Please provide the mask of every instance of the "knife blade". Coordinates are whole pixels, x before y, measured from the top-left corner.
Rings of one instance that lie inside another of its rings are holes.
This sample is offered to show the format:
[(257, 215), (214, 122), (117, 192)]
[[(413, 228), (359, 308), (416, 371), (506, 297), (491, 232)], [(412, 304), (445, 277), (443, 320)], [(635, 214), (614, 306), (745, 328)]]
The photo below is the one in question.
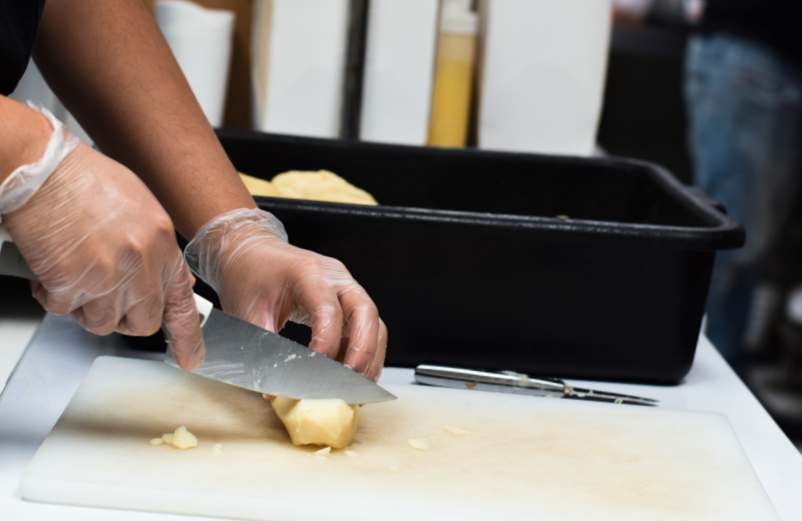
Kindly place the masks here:
[(16, 246), (11, 241), (11, 237), (3, 226), (0, 224), (0, 274), (22, 278), (33, 281), (36, 277), (32, 272)]
[(539, 396), (634, 405), (655, 406), (660, 402), (650, 398), (575, 387), (555, 378), (536, 378), (520, 373), (510, 371), (494, 372), (423, 364), (415, 368), (415, 383), (432, 386)]
[[(397, 398), (375, 383), (341, 364), (293, 341), (227, 314), (213, 307), (211, 303), (199, 295), (195, 295), (196, 305), (202, 317), (202, 329), (207, 351), (202, 366), (190, 372), (194, 374), (265, 394), (285, 396), (298, 399), (313, 399), (340, 398), (351, 404), (364, 404), (391, 400)], [(170, 366), (179, 367), (173, 356), (169, 352), (165, 360)]]
[[(391, 400), (397, 398), (375, 383), (341, 364), (286, 338), (234, 317), (214, 308), (211, 302), (196, 294), (195, 300), (201, 319), (202, 330), (206, 348), (206, 356), (202, 365), (191, 372), (200, 376), (260, 393), (299, 399), (315, 399), (340, 398), (351, 404), (364, 404)], [(4, 228), (0, 225), (0, 275), (8, 275), (33, 280), (35, 276)], [(174, 367), (179, 367), (169, 350), (164, 362)]]

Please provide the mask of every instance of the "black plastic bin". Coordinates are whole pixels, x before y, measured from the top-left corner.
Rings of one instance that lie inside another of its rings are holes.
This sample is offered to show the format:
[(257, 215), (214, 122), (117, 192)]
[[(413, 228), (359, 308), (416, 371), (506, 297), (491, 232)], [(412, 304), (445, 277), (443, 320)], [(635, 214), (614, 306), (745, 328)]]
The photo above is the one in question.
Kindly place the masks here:
[(330, 169), (373, 194), (382, 205), (373, 207), (258, 197), (259, 206), (276, 214), (285, 224), (293, 244), (342, 259), (377, 303), (390, 332), (389, 365), (411, 366), (426, 362), (499, 370), (509, 369), (544, 375), (676, 384), (688, 372), (693, 359), (716, 250), (743, 244), (743, 230), (704, 198), (678, 183), (664, 170), (652, 164), (622, 159), (581, 159), (527, 154), (399, 146), (303, 138), (226, 130), (218, 135), (238, 170), (267, 180), (279, 172), (295, 169)]

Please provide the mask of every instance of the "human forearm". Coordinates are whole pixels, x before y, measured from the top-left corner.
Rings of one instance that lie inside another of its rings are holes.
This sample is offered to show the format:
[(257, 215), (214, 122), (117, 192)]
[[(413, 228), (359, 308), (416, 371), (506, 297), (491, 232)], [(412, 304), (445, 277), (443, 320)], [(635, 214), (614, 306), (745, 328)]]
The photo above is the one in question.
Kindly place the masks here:
[(4, 96), (0, 96), (0, 182), (4, 181), (15, 169), (21, 165), (34, 163), (42, 156), (52, 130), (48, 122), (40, 113)]
[(46, 5), (35, 50), (36, 60), (48, 81), (68, 108), (106, 153), (127, 165), (145, 181), (171, 215), (179, 231), (190, 238), (199, 227), (216, 215), (234, 208), (253, 207), (254, 202), (238, 178), (234, 169), (215, 136), (151, 16), (140, 0), (105, 0), (101, 3), (82, 0), (50, 0)]

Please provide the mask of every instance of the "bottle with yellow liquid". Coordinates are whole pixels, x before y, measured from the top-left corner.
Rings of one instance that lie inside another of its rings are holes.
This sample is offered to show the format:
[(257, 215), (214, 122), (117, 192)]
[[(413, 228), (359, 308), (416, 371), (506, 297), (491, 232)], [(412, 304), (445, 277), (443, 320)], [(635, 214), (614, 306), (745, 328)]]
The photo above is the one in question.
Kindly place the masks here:
[(464, 147), (467, 141), (476, 57), (478, 22), (477, 14), (471, 11), (470, 0), (444, 0), (441, 20), (428, 139), (428, 145), (448, 147)]

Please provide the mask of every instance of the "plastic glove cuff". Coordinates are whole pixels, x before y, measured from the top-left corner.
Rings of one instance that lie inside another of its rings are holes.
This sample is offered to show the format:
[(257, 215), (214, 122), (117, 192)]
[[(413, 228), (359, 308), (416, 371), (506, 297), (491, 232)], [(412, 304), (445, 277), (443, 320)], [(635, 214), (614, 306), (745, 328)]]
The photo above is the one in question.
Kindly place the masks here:
[[(189, 266), (196, 275), (217, 289), (212, 272), (212, 267), (217, 265), (214, 257), (220, 254), (221, 245), (227, 238), (227, 233), (238, 233), (235, 231), (249, 225), (268, 231), (281, 241), (288, 242), (288, 235), (282, 222), (272, 214), (261, 209), (245, 208), (239, 208), (221, 214), (213, 218), (197, 231), (194, 237), (187, 245), (184, 251), (184, 256)], [(209, 239), (216, 236), (216, 240)]]
[(28, 106), (42, 113), (49, 121), (53, 130), (45, 150), (41, 158), (35, 163), (22, 165), (15, 169), (0, 186), (0, 223), (3, 215), (10, 213), (25, 205), (56, 169), (65, 157), (71, 153), (80, 143), (76, 137), (67, 132), (62, 123), (46, 108), (37, 106), (29, 101)]

